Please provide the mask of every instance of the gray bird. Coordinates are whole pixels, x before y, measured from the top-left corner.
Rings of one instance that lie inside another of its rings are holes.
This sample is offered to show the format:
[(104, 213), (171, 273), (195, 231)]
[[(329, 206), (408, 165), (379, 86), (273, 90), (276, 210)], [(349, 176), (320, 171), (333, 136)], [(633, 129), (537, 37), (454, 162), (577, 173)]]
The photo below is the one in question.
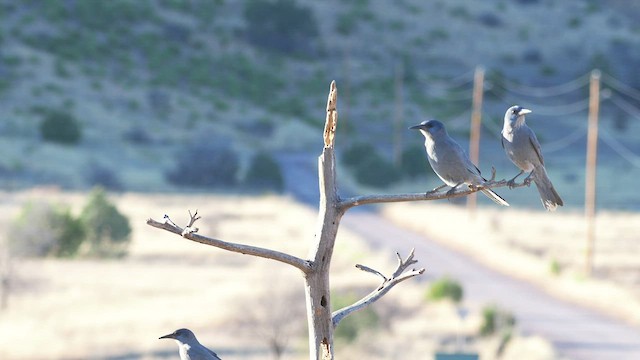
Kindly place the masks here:
[[(425, 139), (424, 143), (428, 156), (428, 160), (435, 173), (439, 176), (446, 185), (441, 186), (435, 189), (437, 190), (447, 185), (453, 187), (448, 193), (452, 193), (459, 185), (466, 184), (470, 187), (475, 187), (484, 185), (487, 180), (481, 176), (480, 170), (473, 164), (460, 145), (448, 135), (443, 123), (437, 120), (424, 121), (417, 125), (410, 127), (410, 129), (418, 129), (424, 135)], [(483, 193), (497, 204), (505, 206), (510, 206), (505, 200), (490, 189), (481, 189)]]
[(179, 347), (179, 352), (181, 360), (221, 360), (217, 354), (199, 343), (193, 332), (185, 328), (177, 330), (170, 334), (162, 336), (158, 339), (174, 339), (177, 343)]
[(532, 111), (518, 106), (512, 106), (505, 112), (502, 134), (502, 145), (508, 157), (521, 171), (513, 178), (508, 183), (511, 188), (515, 183), (515, 179), (526, 171), (531, 173), (525, 178), (524, 182), (528, 184), (532, 179), (537, 188), (544, 206), (548, 211), (553, 211), (559, 206), (563, 206), (563, 202), (553, 186), (548, 176), (544, 165), (544, 161), (540, 145), (534, 132), (525, 124), (525, 115)]

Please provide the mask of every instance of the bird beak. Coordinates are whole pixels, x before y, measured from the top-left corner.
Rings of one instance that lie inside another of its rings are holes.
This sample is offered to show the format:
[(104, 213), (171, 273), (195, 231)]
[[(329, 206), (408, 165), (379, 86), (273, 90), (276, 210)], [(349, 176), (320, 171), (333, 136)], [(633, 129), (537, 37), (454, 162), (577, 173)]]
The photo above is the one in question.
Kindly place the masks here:
[(417, 124), (419, 125), (415, 125), (408, 128), (410, 129), (420, 129), (424, 126), (421, 124)]
[(518, 115), (523, 115), (531, 113), (532, 111), (528, 109), (527, 109), (524, 108), (519, 111)]
[(168, 334), (163, 336), (162, 336), (158, 339), (163, 339), (167, 338), (171, 339), (175, 339), (175, 338), (173, 334)]

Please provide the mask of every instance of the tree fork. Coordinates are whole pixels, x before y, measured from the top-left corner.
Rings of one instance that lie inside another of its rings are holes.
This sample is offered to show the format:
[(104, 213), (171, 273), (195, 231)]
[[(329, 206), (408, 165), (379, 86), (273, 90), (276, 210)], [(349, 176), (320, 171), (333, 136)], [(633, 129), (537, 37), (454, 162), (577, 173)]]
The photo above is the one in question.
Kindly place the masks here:
[[(334, 149), (334, 143), (337, 124), (337, 88), (334, 80), (331, 85), (326, 108), (327, 112), (323, 137), (324, 147), (318, 159), (319, 213), (314, 245), (310, 249), (308, 260), (278, 251), (247, 245), (229, 242), (200, 235), (194, 224), (200, 217), (197, 212), (190, 214), (190, 222), (183, 228), (177, 225), (166, 215), (163, 222), (148, 219), (147, 224), (181, 236), (186, 239), (230, 251), (275, 260), (296, 267), (304, 274), (310, 352), (310, 360), (330, 360), (334, 359), (333, 338), (333, 330), (343, 318), (372, 304), (401, 282), (424, 273), (425, 269), (409, 269), (410, 265), (415, 264), (413, 249), (404, 261), (398, 252), (398, 265), (392, 276), (386, 276), (370, 267), (356, 264), (357, 269), (380, 276), (383, 280), (380, 286), (362, 299), (353, 304), (332, 313), (330, 299), (330, 267), (336, 238), (341, 218), (352, 207), (368, 204), (395, 202), (434, 200), (464, 196), (486, 188), (506, 187), (509, 183), (505, 180), (495, 181), (495, 169), (492, 169), (492, 178), (481, 186), (465, 188), (461, 187), (452, 192), (438, 189), (420, 193), (408, 194), (374, 195), (357, 196), (345, 199), (339, 198), (336, 176), (336, 165)], [(524, 182), (511, 187), (530, 186)]]

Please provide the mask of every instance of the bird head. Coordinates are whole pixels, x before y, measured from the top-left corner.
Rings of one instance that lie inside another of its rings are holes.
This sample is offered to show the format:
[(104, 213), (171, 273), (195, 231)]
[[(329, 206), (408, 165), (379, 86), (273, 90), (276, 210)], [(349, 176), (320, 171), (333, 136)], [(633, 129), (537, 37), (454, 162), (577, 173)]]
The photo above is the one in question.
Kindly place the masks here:
[(419, 130), (426, 137), (431, 137), (441, 132), (446, 134), (446, 130), (443, 123), (437, 120), (427, 120), (415, 125), (410, 127), (409, 129), (414, 129)]
[(158, 339), (165, 339), (163, 338), (173, 339), (182, 343), (189, 343), (196, 339), (194, 334), (191, 330), (184, 328), (174, 331), (173, 333), (162, 336)]
[(530, 110), (517, 105), (511, 107), (506, 111), (504, 119), (505, 123), (509, 123), (514, 124), (518, 122), (524, 122), (524, 115), (533, 112)]

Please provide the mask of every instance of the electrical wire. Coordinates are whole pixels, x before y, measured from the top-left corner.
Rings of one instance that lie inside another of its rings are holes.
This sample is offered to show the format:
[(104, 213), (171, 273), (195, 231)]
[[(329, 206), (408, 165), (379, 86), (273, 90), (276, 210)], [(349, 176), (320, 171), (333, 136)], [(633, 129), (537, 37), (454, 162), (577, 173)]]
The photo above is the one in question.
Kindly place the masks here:
[[(560, 105), (553, 105), (549, 106), (532, 104), (530, 105), (526, 105), (526, 107), (531, 109), (533, 113), (548, 116), (557, 116), (555, 117), (570, 115), (578, 113), (588, 109), (589, 104), (589, 100), (588, 98), (573, 103)], [(500, 100), (506, 103), (511, 104), (515, 104), (520, 102), (517, 101), (510, 101), (501, 94), (496, 92), (492, 89), (488, 90)]]
[(586, 130), (583, 125), (582, 127), (577, 127), (574, 131), (563, 137), (559, 139), (555, 140), (551, 142), (546, 142), (540, 146), (543, 148), (543, 154), (552, 153), (562, 150), (572, 145), (577, 142), (583, 137), (587, 134)]
[(590, 79), (590, 73), (588, 73), (566, 83), (547, 87), (534, 87), (521, 84), (505, 79), (501, 82), (496, 82), (491, 84), (497, 85), (510, 92), (530, 97), (550, 97), (562, 95), (575, 91), (587, 85)]
[(630, 97), (640, 101), (640, 91), (605, 73), (603, 73), (601, 78), (603, 83), (607, 84), (612, 88)]
[(474, 77), (475, 69), (472, 69), (464, 73), (449, 79), (444, 80), (420, 79), (418, 80), (421, 82), (432, 88), (444, 91), (455, 89), (470, 84), (474, 82)]
[(497, 138), (501, 138), (502, 127), (496, 124), (491, 120), (491, 116), (483, 112), (482, 115), (482, 119), (490, 119), (487, 121), (481, 121), (481, 125)]
[(471, 111), (467, 110), (455, 116), (449, 118), (446, 122), (447, 129), (458, 130), (462, 128), (463, 127), (468, 128), (470, 123)]
[(640, 168), (640, 157), (634, 153), (623, 144), (601, 127), (599, 132), (600, 136), (599, 137), (613, 150), (624, 159), (630, 163), (635, 167)]
[(617, 96), (611, 96), (609, 99), (611, 102), (631, 116), (640, 119), (640, 109), (637, 108), (623, 99)]
[(446, 92), (438, 94), (436, 93), (430, 93), (431, 96), (436, 97), (441, 100), (448, 101), (454, 101), (471, 100), (473, 96), (472, 89), (467, 89), (469, 90), (464, 90), (452, 92)]

